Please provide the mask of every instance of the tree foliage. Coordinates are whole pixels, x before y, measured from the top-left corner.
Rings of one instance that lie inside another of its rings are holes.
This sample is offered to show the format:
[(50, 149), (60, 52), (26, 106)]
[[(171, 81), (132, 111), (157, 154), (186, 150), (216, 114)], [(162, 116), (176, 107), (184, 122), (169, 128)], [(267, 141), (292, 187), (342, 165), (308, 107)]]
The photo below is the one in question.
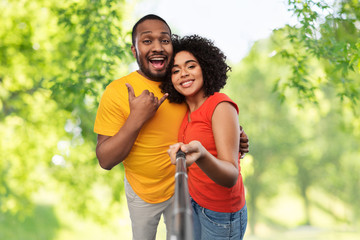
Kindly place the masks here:
[[(354, 189), (360, 187), (358, 173), (360, 165), (357, 160), (360, 154), (357, 146), (359, 135), (349, 134), (344, 128), (344, 116), (339, 114), (342, 110), (341, 100), (335, 97), (335, 89), (331, 87), (322, 87), (322, 91), (313, 91), (317, 98), (317, 105), (310, 102), (303, 102), (301, 108), (297, 108), (298, 100), (298, 95), (287, 95), (286, 101), (280, 104), (277, 93), (273, 92), (273, 87), (277, 79), (286, 78), (292, 70), (292, 66), (285, 62), (281, 56), (272, 54), (280, 42), (284, 40), (283, 32), (277, 30), (271, 38), (256, 42), (247, 57), (238, 65), (234, 69), (226, 89), (239, 105), (240, 111), (240, 123), (245, 129), (250, 138), (250, 154), (243, 160), (242, 169), (245, 178), (246, 196), (249, 212), (249, 225), (252, 233), (256, 232), (255, 227), (259, 222), (263, 222), (280, 227), (294, 227), (298, 225), (318, 225), (319, 223), (313, 216), (314, 209), (318, 210), (334, 221), (340, 223), (354, 225), (358, 224), (360, 217), (358, 213), (357, 206), (353, 201), (359, 196)], [(284, 192), (290, 196), (294, 194), (302, 201), (300, 207), (303, 214), (295, 220), (288, 214), (283, 217), (279, 214), (272, 214), (283, 209), (282, 203), (270, 203), (272, 199), (280, 199)], [(307, 65), (312, 69), (311, 77), (316, 78), (324, 74), (324, 69), (319, 61), (314, 57), (309, 57)], [(329, 203), (327, 199), (335, 199), (340, 202), (340, 206), (346, 209), (346, 213), (336, 211), (337, 207)], [(324, 194), (318, 199), (317, 192)]]
[(38, 0), (34, 1), (1, 1), (0, 56), (0, 131), (2, 138), (0, 145), (0, 212), (9, 213), (20, 216), (31, 212), (36, 193), (43, 188), (59, 194), (63, 197), (59, 202), (71, 207), (79, 213), (88, 214), (100, 220), (107, 216), (100, 212), (111, 213), (111, 203), (119, 201), (122, 184), (122, 171), (105, 172), (100, 170), (94, 153), (96, 137), (92, 130), (99, 99), (106, 85), (125, 69), (130, 61), (128, 29), (122, 25), (126, 1), (94, 0), (67, 1), (63, 2)]
[[(329, 1), (307, 0), (288, 0), (289, 9), (298, 20), (298, 24), (293, 26), (289, 25), (277, 31), (284, 32), (287, 44), (282, 41), (283, 45), (279, 45), (276, 50), (278, 54), (282, 56), (284, 60), (292, 66), (292, 71), (288, 78), (280, 79), (276, 84), (276, 88), (284, 98), (286, 89), (293, 89), (297, 90), (299, 98), (303, 100), (317, 101), (317, 99), (315, 91), (325, 86), (330, 86), (334, 88), (338, 97), (342, 100), (344, 104), (351, 106), (356, 114), (359, 114), (356, 107), (359, 100), (360, 92), (360, 80), (359, 76), (360, 68), (360, 29), (359, 25), (360, 19), (360, 3), (356, 0), (350, 0), (334, 1), (332, 6)], [(316, 79), (311, 76), (312, 69), (309, 65), (309, 60), (315, 56), (324, 66), (325, 74)]]
[[(100, 96), (108, 83), (127, 72), (130, 59), (130, 45), (129, 26), (124, 26), (127, 1), (93, 0), (80, 0), (63, 2), (39, 0), (33, 1), (15, 0), (11, 1), (0, 1), (0, 109), (0, 223), (7, 220), (3, 216), (12, 215), (11, 219), (33, 219), (25, 217), (40, 208), (36, 201), (43, 191), (53, 204), (58, 208), (69, 207), (79, 214), (103, 222), (118, 211), (123, 185), (123, 171), (121, 166), (109, 172), (99, 168), (95, 155), (96, 136), (93, 132), (93, 124)], [(359, 224), (360, 213), (356, 203), (359, 198), (359, 151), (360, 121), (357, 108), (359, 93), (359, 1), (340, 1), (332, 7), (322, 1), (289, 1), (290, 8), (299, 19), (299, 25), (289, 26), (276, 30), (270, 39), (256, 42), (248, 55), (234, 70), (226, 89), (240, 106), (240, 121), (250, 138), (250, 154), (242, 161), (249, 209), (250, 225), (253, 230), (258, 222), (270, 222), (279, 226), (292, 226), (317, 223), (311, 214), (313, 209), (320, 211), (339, 224)], [(269, 203), (283, 194), (284, 190), (302, 200), (301, 208), (305, 214), (293, 222), (269, 211), (277, 206)], [(45, 209), (51, 219), (56, 218), (50, 207)], [(280, 104), (279, 98), (286, 101)]]

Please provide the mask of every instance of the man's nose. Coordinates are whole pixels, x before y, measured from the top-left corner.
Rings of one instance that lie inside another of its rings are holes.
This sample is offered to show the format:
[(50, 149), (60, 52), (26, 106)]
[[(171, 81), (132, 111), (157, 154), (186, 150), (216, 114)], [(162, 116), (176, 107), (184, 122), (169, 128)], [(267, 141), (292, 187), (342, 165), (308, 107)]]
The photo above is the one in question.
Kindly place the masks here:
[(164, 50), (164, 49), (160, 41), (154, 41), (153, 43), (153, 47), (152, 51), (155, 52), (163, 52)]

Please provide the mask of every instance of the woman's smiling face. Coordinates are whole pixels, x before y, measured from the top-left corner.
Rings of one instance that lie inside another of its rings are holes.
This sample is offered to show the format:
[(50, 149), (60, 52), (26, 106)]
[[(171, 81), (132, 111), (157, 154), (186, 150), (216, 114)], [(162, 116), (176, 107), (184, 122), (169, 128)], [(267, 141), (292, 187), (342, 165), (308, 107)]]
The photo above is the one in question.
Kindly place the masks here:
[(200, 93), (200, 94), (204, 95), (203, 86), (204, 83), (203, 78), (202, 70), (200, 65), (197, 59), (190, 52), (186, 51), (180, 51), (175, 55), (174, 60), (174, 64), (171, 71), (171, 76), (172, 82), (176, 90), (180, 93), (186, 97), (192, 97)]

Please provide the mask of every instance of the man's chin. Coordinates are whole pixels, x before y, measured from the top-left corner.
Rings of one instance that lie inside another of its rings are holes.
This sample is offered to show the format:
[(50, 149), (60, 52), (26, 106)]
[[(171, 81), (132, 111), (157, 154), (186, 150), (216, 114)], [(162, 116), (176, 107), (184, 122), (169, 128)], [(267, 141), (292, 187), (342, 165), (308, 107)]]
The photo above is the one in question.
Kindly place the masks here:
[(155, 72), (157, 73), (149, 72), (151, 73), (146, 73), (147, 77), (151, 80), (159, 82), (161, 82), (165, 80), (166, 74), (165, 72)]

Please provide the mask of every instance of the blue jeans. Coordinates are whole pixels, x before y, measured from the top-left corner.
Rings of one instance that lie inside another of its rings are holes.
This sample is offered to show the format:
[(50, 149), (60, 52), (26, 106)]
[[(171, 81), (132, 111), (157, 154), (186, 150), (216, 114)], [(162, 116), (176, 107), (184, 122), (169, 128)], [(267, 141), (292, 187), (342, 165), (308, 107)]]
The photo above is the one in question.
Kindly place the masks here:
[(239, 240), (243, 239), (247, 225), (247, 208), (246, 203), (241, 210), (233, 213), (229, 213), (217, 212), (209, 210), (200, 206), (191, 198), (191, 203), (193, 207), (193, 221), (195, 240)]

